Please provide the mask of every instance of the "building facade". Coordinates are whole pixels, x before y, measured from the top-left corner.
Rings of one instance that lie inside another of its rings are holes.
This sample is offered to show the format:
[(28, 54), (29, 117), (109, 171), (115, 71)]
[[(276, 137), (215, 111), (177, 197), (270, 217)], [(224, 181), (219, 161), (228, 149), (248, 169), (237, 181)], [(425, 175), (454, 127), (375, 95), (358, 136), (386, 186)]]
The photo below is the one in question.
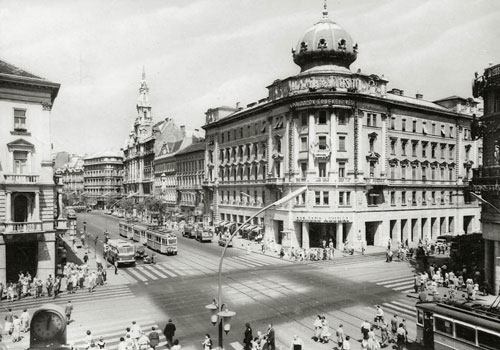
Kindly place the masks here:
[(28, 272), (33, 276), (44, 279), (50, 274), (54, 275), (56, 264), (56, 249), (55, 245), (57, 230), (61, 227), (62, 201), (60, 194), (61, 186), (56, 185), (54, 178), (53, 163), (51, 155), (50, 122), (51, 109), (61, 84), (54, 83), (27, 72), (6, 62), (0, 61), (0, 276), (0, 282), (17, 282), (19, 272)]
[(175, 154), (177, 195), (178, 201), (178, 205), (185, 217), (194, 222), (203, 222), (203, 214), (204, 192), (202, 186), (204, 175), (205, 144), (202, 138), (193, 141), (191, 145), (186, 147)]
[(158, 126), (154, 124), (151, 112), (152, 108), (149, 99), (149, 90), (146, 80), (145, 72), (143, 71), (141, 83), (140, 81), (139, 95), (136, 106), (137, 111), (137, 115), (131, 130), (123, 148), (122, 147), (123, 155), (124, 177), (123, 179), (124, 193), (141, 200), (146, 196), (151, 196), (153, 193), (153, 183), (154, 179), (153, 168), (155, 138), (158, 132)]
[(56, 169), (56, 175), (60, 177), (63, 183), (63, 191), (66, 193), (74, 193), (79, 194), (84, 192), (84, 167), (83, 169), (84, 162), (82, 157), (73, 154), (70, 158), (69, 162), (65, 163), (62, 167)]
[(497, 293), (500, 287), (500, 197), (498, 184), (500, 180), (500, 64), (486, 68), (483, 75), (476, 75), (473, 87), (473, 93), (475, 97), (482, 97), (484, 102), (484, 114), (481, 120), (481, 124), (476, 123), (473, 132), (475, 138), (483, 137), (483, 164), (474, 178), (473, 187), (474, 192), (480, 194), (487, 203), (482, 206), (481, 220), (483, 227), (482, 231), (485, 244), (485, 276), (494, 293)]
[(84, 191), (87, 198), (89, 198), (88, 204), (99, 209), (106, 209), (107, 198), (112, 197), (122, 197), (123, 173), (123, 157), (118, 152), (106, 151), (88, 156), (84, 158), (83, 168), (84, 186)]
[(446, 234), (460, 234), (480, 231), (479, 206), (467, 193), (467, 160), (476, 144), (470, 137), (472, 116), (423, 99), (421, 93), (413, 97), (405, 96), (401, 89), (387, 90), (388, 81), (377, 75), (350, 71), (350, 64), (355, 61), (359, 48), (346, 31), (329, 19), (326, 7), (322, 19), (304, 33), (293, 52), (293, 61), (302, 68), (298, 75), (275, 81), (268, 88), (268, 96), (244, 108), (222, 113), (216, 108), (206, 112), (205, 207), (213, 222), (221, 220), (240, 223), (249, 218), (260, 208), (303, 186), (308, 186), (308, 190), (294, 200), (268, 210), (252, 222), (265, 230), (265, 238), (286, 246), (317, 247), (322, 240), (331, 238), (339, 248), (346, 241), (358, 248), (364, 245), (387, 246), (389, 239), (395, 242), (407, 242), (411, 245)]

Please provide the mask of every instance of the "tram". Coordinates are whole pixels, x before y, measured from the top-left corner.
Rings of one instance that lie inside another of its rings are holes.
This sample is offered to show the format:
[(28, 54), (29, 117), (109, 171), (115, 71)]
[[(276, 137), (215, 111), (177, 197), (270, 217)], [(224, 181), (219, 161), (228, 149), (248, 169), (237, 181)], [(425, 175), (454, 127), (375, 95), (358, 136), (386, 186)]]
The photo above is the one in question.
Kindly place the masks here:
[(134, 224), (131, 222), (124, 221), (120, 221), (119, 224), (119, 235), (124, 238), (133, 239), (133, 232)]
[(133, 240), (136, 242), (138, 242), (144, 245), (147, 245), (147, 240), (146, 233), (147, 229), (148, 229), (146, 225), (140, 224), (135, 224), (133, 228)]
[(424, 302), (416, 304), (417, 314), (417, 341), (421, 343), (425, 349), (445, 350), (458, 349), (470, 350), (475, 349), (497, 350), (500, 349), (500, 314), (494, 314), (491, 312), (481, 311), (477, 308), (471, 307), (466, 308), (462, 305), (442, 302)]
[(173, 234), (171, 230), (146, 230), (147, 242), (147, 246), (151, 249), (159, 252), (163, 254), (172, 255), (177, 255), (178, 251), (177, 242), (177, 237)]

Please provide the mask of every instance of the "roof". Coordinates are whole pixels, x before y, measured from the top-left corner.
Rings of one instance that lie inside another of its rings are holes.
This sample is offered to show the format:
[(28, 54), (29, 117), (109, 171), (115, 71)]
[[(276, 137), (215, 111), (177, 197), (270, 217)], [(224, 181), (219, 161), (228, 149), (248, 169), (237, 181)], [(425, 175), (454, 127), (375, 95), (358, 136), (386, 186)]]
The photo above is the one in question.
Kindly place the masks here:
[(200, 151), (204, 151), (205, 149), (205, 144), (204, 140), (202, 140), (188, 146), (177, 153), (176, 155), (179, 155), (193, 152)]
[(386, 97), (388, 100), (392, 100), (397, 102), (401, 102), (410, 104), (424, 107), (436, 109), (449, 112), (449, 109), (446, 108), (440, 105), (430, 101), (425, 100), (407, 96), (402, 96), (390, 93), (386, 93)]
[(117, 152), (109, 150), (105, 150), (107, 151), (103, 151), (91, 154), (84, 157), (85, 160), (89, 159), (93, 159), (107, 157), (114, 157), (123, 158), (123, 156), (121, 152)]
[(0, 74), (12, 75), (17, 76), (28, 78), (38, 79), (43, 80), (47, 80), (26, 71), (20, 68), (1, 60), (0, 61)]
[(458, 99), (464, 101), (469, 101), (467, 100), (469, 99), (465, 98), (455, 95), (453, 95), (451, 96), (437, 100), (433, 101), (434, 102), (440, 102), (445, 101), (454, 100)]

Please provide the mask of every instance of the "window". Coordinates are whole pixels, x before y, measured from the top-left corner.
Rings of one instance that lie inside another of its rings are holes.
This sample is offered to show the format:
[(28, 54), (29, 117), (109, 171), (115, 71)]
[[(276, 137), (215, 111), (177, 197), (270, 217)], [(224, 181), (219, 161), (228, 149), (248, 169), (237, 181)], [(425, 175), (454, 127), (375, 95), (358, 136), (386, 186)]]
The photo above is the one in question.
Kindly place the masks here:
[(441, 149), (440, 156), (442, 159), (445, 158), (445, 152), (446, 144), (441, 144)]
[(402, 163), (401, 168), (401, 179), (404, 179), (402, 180), (406, 179), (406, 165), (403, 165)]
[(416, 166), (412, 166), (412, 180), (417, 180), (417, 168)]
[(369, 172), (370, 177), (374, 177), (375, 173), (375, 162), (371, 161), (370, 164), (370, 169), (369, 167), (370, 174)]
[(13, 166), (14, 170), (14, 173), (18, 174), (22, 174), (26, 172), (28, 156), (28, 152), (24, 151), (14, 151), (14, 162)]
[(262, 204), (265, 204), (266, 202), (266, 200), (265, 191), (262, 191)]
[(326, 124), (327, 120), (327, 115), (326, 111), (320, 111), (319, 113), (318, 120), (318, 124)]
[(432, 135), (435, 135), (436, 133), (436, 123), (432, 123)]
[(412, 142), (412, 156), (415, 157), (417, 156), (417, 150), (418, 142)]
[(16, 109), (14, 109), (14, 130), (17, 131), (25, 131), (27, 130), (26, 125), (26, 110)]
[(377, 114), (367, 113), (367, 126), (371, 126), (376, 127), (377, 125)]
[(428, 134), (427, 128), (427, 124), (426, 121), (423, 121), (422, 124), (422, 133), (425, 134), (423, 135)]
[(442, 167), (440, 169), (440, 178), (441, 180), (445, 180), (445, 169), (446, 168)]
[(274, 164), (275, 166), (275, 173), (276, 177), (280, 177), (282, 176), (281, 173), (281, 162), (276, 161)]
[(345, 141), (346, 137), (344, 136), (339, 136), (338, 149), (338, 151), (346, 151), (345, 146)]
[(321, 203), (321, 191), (315, 191), (315, 203), (316, 205), (320, 205)]
[(306, 162), (302, 162), (301, 164), (300, 162), (301, 171), (301, 175), (304, 179), (307, 175), (307, 164)]
[(391, 139), (390, 144), (391, 155), (395, 155), (396, 154), (395, 147), (396, 143), (396, 139)]
[(345, 162), (338, 162), (338, 177), (340, 178), (344, 178), (345, 176)]
[(402, 119), (402, 131), (406, 131), (406, 119)]
[(395, 179), (395, 170), (396, 168), (394, 164), (390, 166), (390, 177), (391, 179)]
[(224, 137), (224, 133), (221, 133), (221, 143), (224, 143), (225, 142)]
[(432, 204), (436, 204), (436, 200), (435, 191), (432, 191), (431, 194), (431, 200)]
[(449, 168), (449, 181), (453, 181), (454, 180), (453, 178), (454, 172), (454, 168)]
[(454, 157), (454, 145), (449, 145), (449, 155), (450, 159), (453, 159)]
[(417, 132), (417, 122), (418, 121), (414, 120), (413, 121), (412, 131), (415, 133)]
[(402, 156), (406, 156), (406, 150), (407, 140), (402, 140), (401, 142)]
[(393, 130), (395, 130), (395, 122), (396, 118), (395, 117), (391, 117), (390, 125), (390, 129)]
[(478, 329), (477, 331), (478, 341), (479, 346), (484, 348), (487, 349), (493, 350), (498, 349), (498, 344), (500, 344), (500, 336), (487, 332)]
[(319, 177), (321, 178), (325, 178), (326, 176), (326, 163), (324, 162), (320, 162), (319, 164), (318, 162)]
[(402, 201), (402, 205), (406, 205), (406, 191), (402, 191), (401, 195)]
[(345, 205), (344, 202), (344, 193), (346, 192), (340, 191), (339, 192), (339, 206)]
[(434, 324), (436, 331), (437, 331), (453, 336), (453, 324), (451, 321), (435, 316), (434, 319)]
[(443, 204), (445, 204), (445, 192), (443, 191), (441, 191), (440, 203)]
[(231, 141), (231, 135), (229, 130), (227, 133), (227, 140), (228, 142)]
[(422, 157), (425, 158), (426, 158), (426, 155), (427, 143), (422, 143)]
[(465, 146), (465, 160), (468, 161), (470, 156), (470, 147), (471, 149), (470, 145), (466, 145), (468, 146)]
[(390, 200), (391, 205), (396, 205), (395, 196), (395, 191), (391, 191), (390, 194)]
[(426, 181), (427, 179), (427, 168), (426, 166), (422, 166), (422, 177), (421, 177), (423, 181)]
[(275, 138), (276, 147), (276, 151), (279, 153), (283, 152), (282, 151), (282, 141), (281, 137), (277, 136)]
[(307, 151), (308, 149), (307, 137), (301, 137), (300, 151)]
[(323, 191), (323, 205), (329, 205), (329, 192), (327, 191)]
[(243, 138), (243, 128), (240, 128), (240, 138)]
[(427, 205), (426, 196), (426, 191), (422, 191), (422, 205), (425, 205), (423, 206)]
[(307, 127), (308, 121), (308, 115), (306, 113), (302, 113), (301, 116), (301, 126), (305, 127), (306, 125)]
[(412, 191), (412, 196), (411, 201), (412, 199), (412, 205), (415, 206), (417, 205), (416, 192), (417, 191)]
[(327, 149), (327, 145), (326, 136), (319, 136), (318, 139), (318, 148), (321, 150), (325, 150)]
[(432, 144), (431, 147), (431, 156), (432, 158), (436, 158), (436, 149), (437, 145), (436, 144)]
[(338, 116), (338, 124), (341, 125), (346, 125), (347, 123), (346, 117), (344, 112), (342, 111), (341, 111)]
[(449, 128), (450, 138), (453, 138), (454, 136), (454, 130), (453, 126), (450, 126)]
[(453, 204), (453, 193), (451, 190), (449, 193), (449, 203), (452, 204)]
[(346, 205), (351, 205), (350, 200), (350, 193), (352, 192), (345, 192), (346, 197), (345, 204)]

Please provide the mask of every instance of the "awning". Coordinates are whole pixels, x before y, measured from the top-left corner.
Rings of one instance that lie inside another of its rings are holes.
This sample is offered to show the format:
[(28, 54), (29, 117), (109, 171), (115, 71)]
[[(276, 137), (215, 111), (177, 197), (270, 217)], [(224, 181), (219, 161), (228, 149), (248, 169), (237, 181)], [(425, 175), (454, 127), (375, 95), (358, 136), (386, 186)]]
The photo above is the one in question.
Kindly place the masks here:
[(223, 226), (228, 222), (223, 220), (215, 223), (214, 222), (214, 226)]
[(227, 222), (222, 226), (228, 228), (229, 227), (234, 225), (235, 224), (231, 222)]
[(246, 231), (251, 231), (255, 226), (256, 225), (247, 224), (245, 225), (241, 228), (241, 230)]
[(252, 232), (258, 232), (262, 231), (262, 227), (258, 226), (255, 226), (252, 230)]

